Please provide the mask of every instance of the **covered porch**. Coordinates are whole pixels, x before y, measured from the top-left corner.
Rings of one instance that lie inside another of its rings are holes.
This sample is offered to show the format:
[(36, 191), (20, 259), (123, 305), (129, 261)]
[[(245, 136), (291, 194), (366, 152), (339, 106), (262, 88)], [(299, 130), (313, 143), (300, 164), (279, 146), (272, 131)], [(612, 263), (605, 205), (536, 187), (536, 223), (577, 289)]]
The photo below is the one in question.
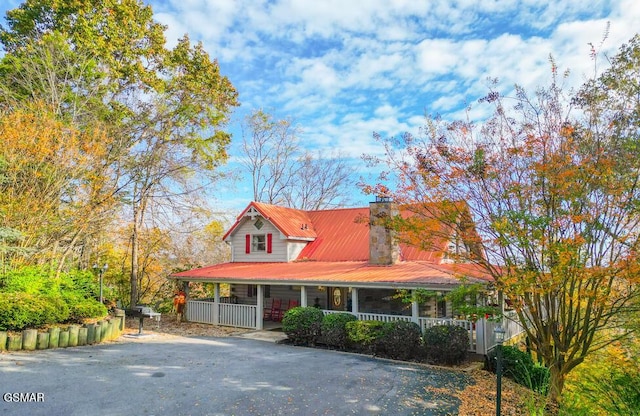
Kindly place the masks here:
[[(279, 321), (284, 313), (291, 305), (300, 306), (314, 306), (322, 309), (324, 314), (347, 312), (353, 314), (360, 320), (370, 320), (389, 322), (401, 320), (415, 322), (423, 332), (430, 327), (438, 325), (453, 325), (463, 327), (469, 334), (469, 351), (480, 354), (485, 354), (495, 346), (493, 331), (498, 324), (484, 319), (473, 321), (453, 318), (453, 312), (447, 303), (434, 300), (433, 304), (420, 304), (415, 301), (408, 305), (392, 297), (397, 288), (383, 287), (346, 287), (342, 286), (238, 284), (232, 285), (231, 296), (220, 297), (220, 283), (214, 283), (214, 297), (205, 299), (188, 299), (185, 314), (187, 321), (260, 330), (269, 329), (279, 326)], [(514, 319), (505, 319), (501, 324), (506, 330), (506, 340), (521, 334), (522, 329)], [(282, 311), (274, 320), (272, 304), (279, 299)]]

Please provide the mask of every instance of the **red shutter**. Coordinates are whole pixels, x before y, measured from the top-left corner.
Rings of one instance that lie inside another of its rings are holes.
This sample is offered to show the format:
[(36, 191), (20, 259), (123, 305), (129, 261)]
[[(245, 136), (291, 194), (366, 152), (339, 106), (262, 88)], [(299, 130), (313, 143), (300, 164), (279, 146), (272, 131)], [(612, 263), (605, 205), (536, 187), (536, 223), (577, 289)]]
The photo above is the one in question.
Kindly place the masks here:
[(250, 253), (251, 237), (251, 235), (250, 234), (246, 234), (245, 239), (246, 244), (245, 245), (245, 253), (248, 254)]
[(267, 234), (267, 253), (272, 253), (272, 234), (268, 233), (270, 234)]

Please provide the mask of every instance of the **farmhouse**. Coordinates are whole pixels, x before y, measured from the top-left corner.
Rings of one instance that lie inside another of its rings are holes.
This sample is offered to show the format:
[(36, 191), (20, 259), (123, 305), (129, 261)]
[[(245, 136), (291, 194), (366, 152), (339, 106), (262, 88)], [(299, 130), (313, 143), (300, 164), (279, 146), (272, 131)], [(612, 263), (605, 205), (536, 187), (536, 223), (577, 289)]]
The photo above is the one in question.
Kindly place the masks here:
[[(188, 299), (185, 317), (190, 321), (262, 329), (266, 322), (279, 321), (286, 310), (295, 306), (317, 306), (327, 313), (350, 312), (362, 319), (389, 321), (402, 319), (417, 322), (423, 329), (442, 322), (468, 327), (474, 346), (477, 337), (471, 333), (476, 325), (457, 316), (449, 303), (439, 295), (424, 303), (404, 303), (396, 295), (399, 290), (425, 289), (443, 294), (457, 287), (463, 276), (469, 282), (491, 283), (493, 279), (473, 264), (455, 259), (465, 258), (459, 254), (474, 248), (454, 237), (435, 241), (433, 250), (423, 250), (399, 242), (394, 233), (382, 220), (399, 215), (412, 215), (387, 199), (379, 198), (368, 207), (306, 211), (256, 202), (252, 202), (245, 208), (225, 235), (223, 240), (231, 246), (232, 258), (230, 262), (177, 273), (170, 278), (185, 282), (205, 282), (214, 284), (214, 297), (207, 299)], [(220, 284), (230, 284), (230, 296), (220, 296)], [(453, 251), (459, 255), (449, 256)]]

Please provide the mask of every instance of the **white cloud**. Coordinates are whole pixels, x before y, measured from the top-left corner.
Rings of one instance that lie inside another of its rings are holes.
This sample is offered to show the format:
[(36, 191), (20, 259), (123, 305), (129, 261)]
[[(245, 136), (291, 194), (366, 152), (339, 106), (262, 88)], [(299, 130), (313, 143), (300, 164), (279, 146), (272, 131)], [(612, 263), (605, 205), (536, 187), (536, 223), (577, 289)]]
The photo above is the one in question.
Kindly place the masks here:
[[(487, 77), (499, 78), (498, 91), (507, 94), (516, 82), (530, 90), (549, 81), (550, 73), (549, 54), (553, 56), (560, 70), (571, 69), (570, 85), (577, 85), (593, 72), (594, 63), (589, 57), (589, 42), (595, 43), (602, 55), (613, 56), (621, 44), (629, 40), (640, 28), (640, 5), (636, 0), (596, 1), (486, 0), (426, 1), (404, 0), (382, 1), (302, 0), (149, 0), (156, 13), (155, 18), (168, 26), (167, 37), (170, 45), (187, 32), (193, 41), (202, 41), (211, 56), (219, 59), (222, 71), (238, 89), (243, 106), (238, 113), (260, 107), (271, 110), (279, 117), (292, 116), (304, 128), (305, 142), (314, 147), (340, 148), (355, 158), (364, 151), (381, 152), (380, 146), (372, 142), (373, 130), (385, 135), (398, 135), (405, 131), (415, 132), (423, 123), (424, 112), (440, 113), (448, 117), (463, 117), (465, 105), (472, 104), (472, 118), (486, 117), (487, 109), (476, 104), (477, 99), (487, 93)], [(608, 20), (611, 24), (608, 39), (599, 47)], [(604, 70), (605, 58), (598, 62)]]
[(416, 62), (419, 69), (426, 73), (435, 75), (448, 73), (453, 69), (460, 58), (458, 48), (455, 41), (444, 39), (426, 39), (419, 44), (416, 49)]

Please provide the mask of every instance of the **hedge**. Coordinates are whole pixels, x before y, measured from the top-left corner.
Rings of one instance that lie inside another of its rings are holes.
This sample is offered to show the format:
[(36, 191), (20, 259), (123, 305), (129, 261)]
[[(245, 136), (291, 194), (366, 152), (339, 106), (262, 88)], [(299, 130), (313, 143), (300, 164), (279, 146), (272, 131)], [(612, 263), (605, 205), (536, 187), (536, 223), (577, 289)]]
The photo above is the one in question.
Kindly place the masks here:
[(358, 319), (355, 315), (348, 313), (335, 313), (331, 314), (328, 314), (324, 316), (321, 327), (322, 339), (327, 346), (343, 349), (347, 346), (348, 341), (346, 325), (349, 322), (355, 321)]
[(347, 336), (349, 345), (364, 352), (372, 353), (376, 353), (376, 342), (382, 334), (384, 323), (379, 321), (371, 321), (367, 320), (361, 321), (359, 320), (346, 323)]
[(380, 354), (393, 359), (407, 360), (419, 357), (421, 353), (422, 342), (420, 326), (414, 322), (404, 321), (389, 322), (384, 324), (379, 338), (375, 342), (375, 350)]
[(321, 333), (321, 325), (324, 315), (322, 310), (312, 307), (296, 307), (287, 311), (284, 316), (282, 322), (283, 331), (287, 334), (288, 338), (296, 345), (315, 345), (319, 338)]
[(69, 308), (64, 300), (59, 296), (52, 295), (32, 294), (23, 292), (7, 293), (0, 292), (0, 330), (21, 330), (30, 327), (38, 327), (49, 324), (63, 322), (69, 319), (70, 313)]
[(426, 356), (429, 361), (440, 364), (457, 364), (465, 360), (469, 345), (469, 336), (467, 330), (461, 327), (450, 325), (438, 325), (426, 329), (423, 336)]

